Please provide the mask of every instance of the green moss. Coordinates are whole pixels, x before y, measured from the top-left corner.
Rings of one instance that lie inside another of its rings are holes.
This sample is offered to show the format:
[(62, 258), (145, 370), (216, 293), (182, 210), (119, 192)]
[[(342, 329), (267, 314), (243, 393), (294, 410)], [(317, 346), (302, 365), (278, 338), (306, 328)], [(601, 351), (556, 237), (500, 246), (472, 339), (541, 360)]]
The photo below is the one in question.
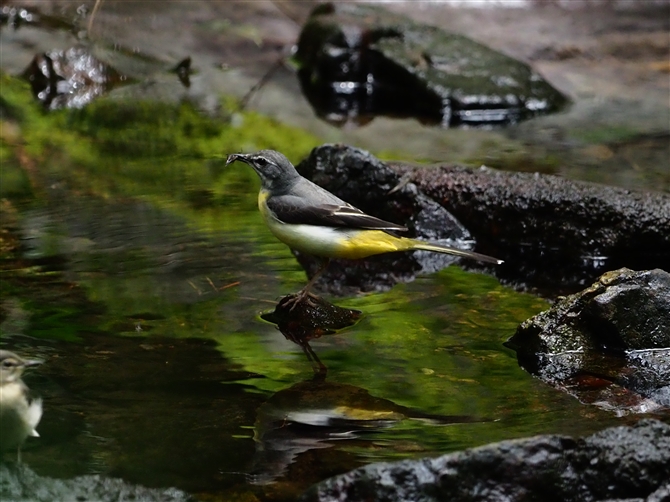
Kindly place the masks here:
[(25, 171), (20, 168), (17, 162), (8, 151), (8, 148), (0, 148), (0, 198), (6, 198), (21, 199), (31, 197), (33, 194), (29, 179)]
[(616, 143), (636, 137), (640, 135), (640, 131), (631, 126), (623, 125), (613, 125), (611, 126), (592, 127), (589, 129), (576, 129), (569, 132), (570, 138), (589, 144)]
[[(176, 105), (152, 101), (138, 102), (103, 98), (80, 110), (65, 110), (47, 113), (35, 103), (26, 84), (6, 75), (1, 75), (2, 110), (11, 110), (10, 118), (19, 125), (21, 151), (39, 166), (43, 177), (65, 179), (72, 188), (104, 196), (122, 195), (131, 196), (145, 196), (183, 203), (186, 207), (204, 203), (221, 203), (231, 185), (254, 184), (252, 172), (234, 171), (230, 178), (221, 176), (223, 161), (228, 153), (269, 148), (280, 150), (293, 160), (298, 161), (320, 142), (317, 138), (301, 130), (289, 127), (253, 112), (229, 112), (229, 120), (204, 115), (188, 102)], [(2, 159), (12, 158), (16, 147), (3, 141)], [(231, 100), (223, 98), (224, 106), (231, 106)]]
[[(103, 98), (80, 110), (45, 111), (34, 99), (27, 83), (1, 73), (0, 196), (11, 200), (31, 198), (39, 203), (44, 188), (59, 184), (66, 186), (71, 197), (85, 194), (122, 201), (125, 197), (140, 198), (177, 215), (199, 230), (228, 231), (261, 233), (262, 222), (254, 207), (259, 181), (251, 169), (238, 163), (224, 169), (227, 153), (268, 148), (280, 150), (295, 162), (304, 158), (320, 140), (306, 132), (286, 126), (256, 113), (233, 111), (236, 105), (231, 98), (222, 98), (223, 107), (230, 110), (223, 118), (207, 116), (188, 103), (173, 105), (154, 101), (134, 102)], [(2, 295), (15, 297), (30, 314), (29, 333), (33, 336), (73, 341), (83, 328), (76, 323), (83, 315), (79, 303), (67, 304), (52, 298), (45, 299), (32, 289), (43, 280), (42, 274), (12, 269), (23, 265), (9, 263), (2, 279)], [(142, 267), (142, 254), (126, 261)], [(48, 256), (61, 251), (44, 247), (41, 251)], [(290, 253), (282, 247), (281, 251), (288, 257)], [(87, 293), (95, 298), (95, 289)]]

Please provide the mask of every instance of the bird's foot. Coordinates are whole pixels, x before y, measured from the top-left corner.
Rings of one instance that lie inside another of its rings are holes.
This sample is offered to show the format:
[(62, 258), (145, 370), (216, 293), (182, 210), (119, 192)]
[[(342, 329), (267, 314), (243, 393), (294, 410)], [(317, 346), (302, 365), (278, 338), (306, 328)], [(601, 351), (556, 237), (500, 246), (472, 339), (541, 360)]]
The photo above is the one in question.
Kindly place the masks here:
[(316, 307), (318, 303), (318, 297), (305, 290), (303, 290), (293, 295), (289, 296), (282, 302), (281, 306), (284, 308), (288, 307), (290, 312), (291, 312), (295, 309), (297, 305), (304, 303), (312, 307)]

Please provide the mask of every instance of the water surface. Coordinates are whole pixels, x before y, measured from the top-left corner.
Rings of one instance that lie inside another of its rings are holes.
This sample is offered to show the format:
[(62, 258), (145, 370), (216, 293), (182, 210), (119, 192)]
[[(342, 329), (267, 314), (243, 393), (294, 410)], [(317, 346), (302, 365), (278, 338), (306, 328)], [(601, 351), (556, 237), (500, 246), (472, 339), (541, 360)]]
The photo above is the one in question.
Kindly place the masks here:
[[(255, 493), (262, 500), (290, 500), (312, 483), (369, 462), (437, 455), (493, 441), (542, 433), (585, 434), (619, 421), (610, 414), (593, 408), (541, 383), (519, 368), (514, 353), (502, 345), (521, 321), (547, 307), (547, 301), (501, 286), (495, 278), (451, 267), (386, 292), (330, 300), (339, 305), (360, 310), (363, 318), (353, 327), (313, 340), (310, 345), (328, 369), (325, 381), (318, 380), (300, 348), (259, 317), (283, 295), (300, 289), (306, 278), (291, 253), (268, 233), (254, 207), (208, 208), (206, 217), (189, 219), (139, 200), (111, 200), (71, 194), (23, 208), (20, 226), (26, 263), (39, 268), (4, 271), (3, 305), (12, 314), (3, 321), (3, 345), (47, 359), (44, 366), (27, 380), (45, 398), (45, 414), (39, 429), (42, 437), (28, 443), (23, 460), (43, 476), (67, 477), (85, 473), (99, 473), (150, 486), (174, 486), (196, 494)], [(256, 198), (253, 191), (240, 197)]]

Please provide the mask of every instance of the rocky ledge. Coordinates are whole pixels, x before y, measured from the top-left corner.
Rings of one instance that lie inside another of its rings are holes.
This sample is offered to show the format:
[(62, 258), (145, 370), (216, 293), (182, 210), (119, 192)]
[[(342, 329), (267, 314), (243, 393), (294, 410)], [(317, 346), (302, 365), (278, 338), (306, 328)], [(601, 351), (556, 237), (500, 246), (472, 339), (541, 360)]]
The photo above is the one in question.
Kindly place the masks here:
[(580, 292), (560, 299), (549, 309), (522, 323), (507, 344), (516, 351), (520, 365), (544, 381), (577, 397), (580, 401), (613, 411), (620, 415), (632, 412), (650, 412), (670, 409), (670, 273), (658, 269), (646, 271), (634, 271), (625, 268), (604, 274), (594, 284)]
[(403, 501), (426, 502), (448, 501), (453, 502), (496, 501), (521, 502), (542, 500), (546, 502), (595, 501), (658, 502), (667, 501), (670, 496), (670, 425), (647, 418), (636, 425), (610, 428), (584, 438), (574, 439), (570, 437), (553, 435), (506, 441), (430, 459), (410, 460), (393, 463), (372, 464), (319, 483), (306, 492), (300, 500), (304, 502), (344, 502), (348, 501), (385, 502)]
[[(483, 167), (475, 169), (461, 166), (411, 166), (404, 164), (383, 162), (366, 152), (346, 145), (327, 144), (316, 148), (297, 168), (302, 174), (359, 208), (383, 219), (406, 225), (411, 230), (407, 235), (429, 240), (445, 240), (453, 245), (471, 246), (476, 239), (476, 251), (506, 260), (504, 266), (485, 268), (507, 283), (551, 297), (577, 291), (606, 271), (622, 267), (670, 270), (670, 194), (639, 192), (541, 174), (503, 172)], [(419, 273), (434, 271), (453, 262), (431, 254), (427, 257), (416, 253), (408, 259), (392, 255), (376, 257), (356, 263), (334, 263), (321, 285), (327, 284), (331, 292), (339, 293), (358, 288), (364, 290), (385, 289), (397, 282), (406, 282)], [(316, 269), (317, 264), (304, 257), (298, 258), (309, 272)], [(462, 261), (465, 266), (483, 268), (471, 261)]]

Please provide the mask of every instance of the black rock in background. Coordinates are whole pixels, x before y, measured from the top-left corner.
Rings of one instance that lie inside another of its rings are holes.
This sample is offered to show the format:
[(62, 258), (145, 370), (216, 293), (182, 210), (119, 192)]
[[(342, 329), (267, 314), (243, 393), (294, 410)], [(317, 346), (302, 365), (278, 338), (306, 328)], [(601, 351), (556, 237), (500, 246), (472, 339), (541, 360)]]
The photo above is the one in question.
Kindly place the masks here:
[(73, 108), (81, 108), (114, 87), (126, 83), (130, 83), (129, 79), (119, 73), (112, 67), (96, 58), (88, 49), (82, 46), (75, 46), (63, 51), (56, 50), (37, 55), (21, 75), (30, 83), (34, 96), (48, 109)]
[(515, 286), (524, 286), (549, 297), (576, 292), (590, 284), (602, 273), (618, 268), (648, 269), (657, 268), (670, 270), (670, 196), (662, 193), (641, 192), (535, 173), (515, 173), (486, 168), (475, 169), (459, 166), (415, 167), (394, 163), (390, 166), (400, 175), (408, 177), (420, 191), (444, 207), (464, 224), (476, 239), (482, 252), (504, 259), (506, 263), (496, 270), (498, 277)]
[(483, 126), (512, 124), (531, 117), (556, 111), (565, 105), (567, 99), (527, 65), (462, 36), (446, 32), (434, 26), (423, 25), (379, 7), (341, 2), (323, 4), (314, 9), (301, 32), (295, 57), (300, 64), (299, 76), (303, 91), (320, 116), (331, 123), (342, 124), (352, 121), (363, 124), (376, 115), (415, 117), (422, 121), (445, 126)]

